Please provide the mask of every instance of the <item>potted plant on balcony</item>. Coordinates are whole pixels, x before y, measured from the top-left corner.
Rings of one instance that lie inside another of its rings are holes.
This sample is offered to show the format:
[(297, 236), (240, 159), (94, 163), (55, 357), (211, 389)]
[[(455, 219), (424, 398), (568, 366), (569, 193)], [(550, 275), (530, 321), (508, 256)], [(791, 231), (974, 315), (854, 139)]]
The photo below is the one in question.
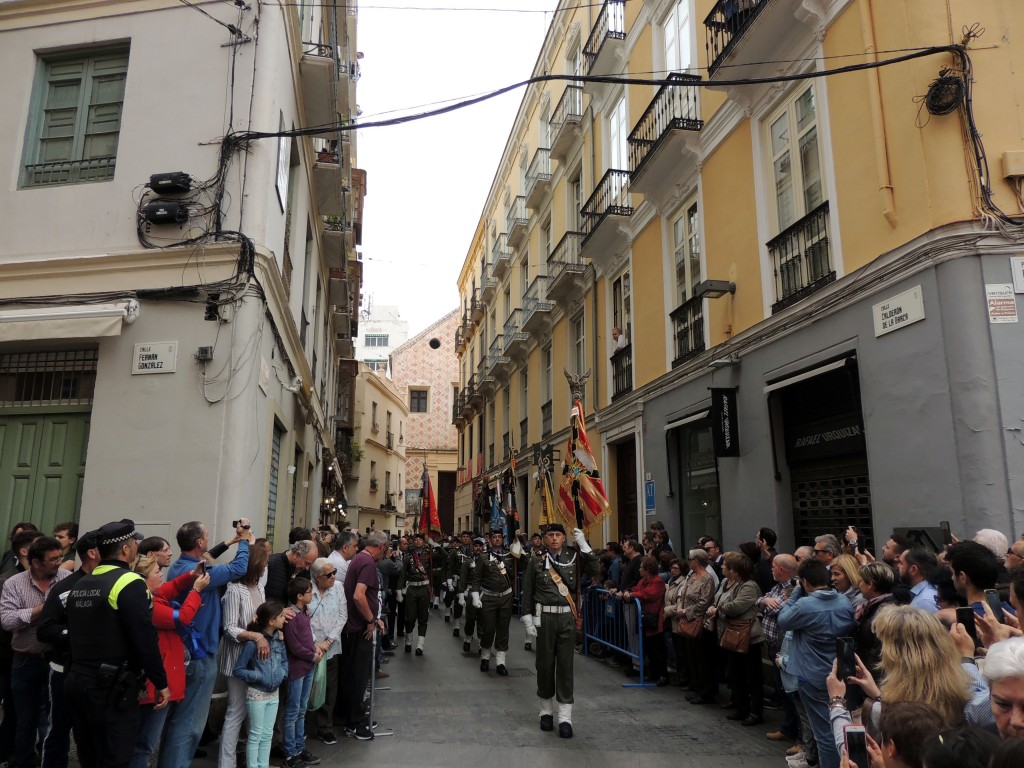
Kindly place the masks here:
[(363, 448), (359, 443), (353, 442), (350, 447), (349, 452), (349, 459), (352, 466), (356, 465), (364, 458), (364, 452)]
[(378, 479), (375, 477), (370, 477), (370, 492), (375, 494), (378, 490)]

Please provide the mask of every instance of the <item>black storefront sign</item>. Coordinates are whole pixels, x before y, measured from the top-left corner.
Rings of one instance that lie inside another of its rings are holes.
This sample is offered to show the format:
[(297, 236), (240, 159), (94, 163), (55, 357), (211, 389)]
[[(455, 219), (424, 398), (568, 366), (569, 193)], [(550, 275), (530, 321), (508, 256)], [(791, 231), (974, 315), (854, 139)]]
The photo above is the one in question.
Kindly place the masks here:
[(788, 463), (794, 464), (826, 458), (856, 454), (864, 454), (866, 449), (863, 425), (860, 411), (853, 411), (822, 419), (788, 426), (786, 432), (786, 450)]
[(737, 393), (736, 388), (711, 388), (711, 416), (712, 432), (715, 449), (715, 455), (719, 457), (736, 457), (740, 455), (738, 426)]

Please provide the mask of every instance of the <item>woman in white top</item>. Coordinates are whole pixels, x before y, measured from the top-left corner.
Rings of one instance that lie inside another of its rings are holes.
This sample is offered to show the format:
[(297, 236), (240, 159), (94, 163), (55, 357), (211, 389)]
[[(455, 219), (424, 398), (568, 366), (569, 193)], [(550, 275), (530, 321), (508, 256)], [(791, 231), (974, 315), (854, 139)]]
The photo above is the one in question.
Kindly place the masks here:
[[(319, 558), (311, 565), (310, 572), (313, 588), (313, 596), (308, 608), (314, 641), (323, 652), (323, 657), (319, 663), (326, 664), (326, 687), (324, 703), (307, 721), (307, 733), (316, 733), (325, 744), (334, 744), (337, 740), (333, 733), (333, 719), (339, 681), (339, 655), (341, 651), (340, 636), (348, 618), (348, 614), (343, 585), (337, 583), (337, 566), (328, 558)], [(311, 729), (314, 714), (316, 730)]]
[(246, 682), (233, 676), (232, 672), (243, 647), (248, 640), (257, 643), (257, 653), (265, 659), (270, 650), (265, 636), (260, 632), (249, 631), (245, 628), (255, 617), (257, 609), (265, 600), (262, 578), (268, 562), (268, 555), (264, 546), (251, 547), (246, 573), (239, 579), (228, 584), (222, 599), (222, 612), (224, 633), (218, 648), (218, 670), (227, 677), (228, 704), (220, 740), (220, 751), (217, 768), (235, 768), (237, 743), (241, 727), (246, 715)]

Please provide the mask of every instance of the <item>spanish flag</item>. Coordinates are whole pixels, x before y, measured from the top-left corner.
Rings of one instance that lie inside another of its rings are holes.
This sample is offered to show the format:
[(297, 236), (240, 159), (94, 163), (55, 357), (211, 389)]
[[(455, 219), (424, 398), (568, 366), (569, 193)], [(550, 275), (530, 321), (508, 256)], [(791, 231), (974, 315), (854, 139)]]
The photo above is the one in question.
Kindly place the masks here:
[(582, 403), (577, 400), (573, 406), (570, 421), (570, 433), (563, 461), (562, 476), (559, 488), (559, 506), (566, 520), (576, 520), (576, 526), (586, 532), (610, 514), (611, 510), (599, 471), (586, 434)]

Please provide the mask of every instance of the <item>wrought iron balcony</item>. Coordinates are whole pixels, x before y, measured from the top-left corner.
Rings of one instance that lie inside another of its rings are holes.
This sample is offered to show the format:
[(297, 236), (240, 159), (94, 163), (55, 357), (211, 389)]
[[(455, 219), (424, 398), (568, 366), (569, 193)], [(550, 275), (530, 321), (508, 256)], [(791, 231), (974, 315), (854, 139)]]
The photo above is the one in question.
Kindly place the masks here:
[(485, 305), (477, 293), (474, 293), (470, 305), (470, 317), (473, 323), (478, 326), (483, 320), (485, 312)]
[(526, 235), (529, 221), (526, 210), (526, 206), (525, 197), (521, 195), (512, 199), (510, 207), (507, 213), (506, 222), (506, 230), (508, 238), (508, 244), (511, 248), (515, 248)]
[(631, 344), (627, 345), (621, 349), (616, 351), (611, 357), (613, 385), (612, 402), (632, 391), (632, 357)]
[(464, 400), (464, 396), (460, 393), (454, 400), (452, 412), (452, 422), (454, 426), (461, 427), (466, 423), (466, 419), (463, 414)]
[(472, 418), (475, 412), (474, 406), (470, 401), (470, 395), (472, 390), (475, 389), (475, 384), (471, 383), (464, 387), (460, 395), (461, 413), (463, 417), (467, 421)]
[(497, 383), (496, 379), (492, 372), (492, 366), (489, 355), (483, 355), (478, 365), (477, 382), (483, 397), (490, 397), (496, 389)]
[(583, 87), (578, 85), (567, 85), (557, 103), (549, 121), (549, 131), (552, 157), (559, 160), (565, 160), (579, 135), (579, 127), (582, 121), (583, 107)]
[(477, 385), (478, 381), (477, 377), (474, 373), (468, 380), (466, 388), (468, 404), (474, 409), (478, 409), (482, 406), (483, 396)]
[(570, 299), (579, 296), (579, 279), (585, 271), (587, 263), (580, 255), (580, 248), (583, 234), (576, 232), (567, 232), (552, 251), (548, 259), (548, 271), (547, 298), (551, 300)]
[[(656, 169), (657, 174), (670, 180), (674, 183), (681, 168), (681, 146), (672, 146), (686, 143), (686, 134), (701, 131), (704, 122), (698, 117), (698, 76), (675, 73), (671, 73), (668, 78), (674, 82), (662, 86), (628, 137), (632, 188), (636, 191), (645, 191), (648, 186), (640, 186), (646, 171)], [(659, 153), (664, 155), (665, 162), (654, 160)]]
[(394, 449), (394, 433), (390, 431), (386, 431), (386, 445), (387, 449), (392, 450)]
[[(709, 63), (709, 76), (713, 77), (724, 63), (752, 23), (773, 0), (718, 0), (704, 22), (706, 35), (707, 59)], [(768, 37), (772, 44), (776, 44), (777, 38), (769, 33)], [(791, 14), (787, 21), (792, 26), (793, 19)], [(730, 77), (744, 77), (731, 72)]]
[(492, 247), (492, 273), (495, 278), (499, 280), (504, 277), (508, 270), (511, 262), (511, 249), (508, 243), (508, 237), (506, 233), (499, 233)]
[(834, 281), (836, 277), (829, 244), (829, 203), (826, 201), (767, 243), (775, 280), (776, 301), (772, 306), (772, 313), (781, 311)]
[(522, 330), (528, 333), (537, 333), (546, 330), (554, 304), (547, 300), (547, 275), (538, 275), (532, 281), (523, 296), (522, 321)]
[(510, 358), (504, 354), (504, 338), (502, 334), (498, 334), (492, 339), (487, 357), (490, 367), (490, 371), (495, 375), (501, 375), (507, 371), (510, 363)]
[(617, 228), (605, 223), (611, 220), (622, 220), (632, 215), (634, 210), (632, 206), (629, 190), (629, 171), (612, 169), (606, 172), (581, 210), (584, 237), (581, 243), (581, 253), (596, 262), (605, 259), (610, 260), (614, 253), (625, 241), (625, 237)]
[(457, 353), (461, 353), (466, 342), (465, 325), (461, 325), (456, 328), (454, 339), (455, 349)]
[(587, 76), (598, 76), (611, 74), (615, 69), (614, 62), (615, 56), (622, 47), (626, 36), (625, 21), (625, 0), (605, 0), (583, 50)]
[(493, 302), (497, 286), (497, 279), (494, 277), (491, 263), (485, 262), (483, 266), (481, 277), (480, 292), (481, 300), (486, 303)]
[(551, 173), (550, 148), (538, 148), (535, 152), (527, 169), (526, 184), (526, 204), (528, 208), (535, 210), (539, 208), (550, 191)]
[(512, 311), (504, 324), (503, 332), (504, 354), (510, 357), (520, 357), (525, 353), (527, 344), (530, 336), (522, 330), (521, 323), (521, 309), (517, 308)]
[(546, 439), (549, 438), (552, 432), (552, 401), (549, 400), (541, 406), (542, 430), (542, 439)]
[(703, 307), (703, 297), (698, 297), (687, 300), (670, 313), (673, 329), (675, 356), (672, 364), (673, 368), (691, 359), (705, 350)]

